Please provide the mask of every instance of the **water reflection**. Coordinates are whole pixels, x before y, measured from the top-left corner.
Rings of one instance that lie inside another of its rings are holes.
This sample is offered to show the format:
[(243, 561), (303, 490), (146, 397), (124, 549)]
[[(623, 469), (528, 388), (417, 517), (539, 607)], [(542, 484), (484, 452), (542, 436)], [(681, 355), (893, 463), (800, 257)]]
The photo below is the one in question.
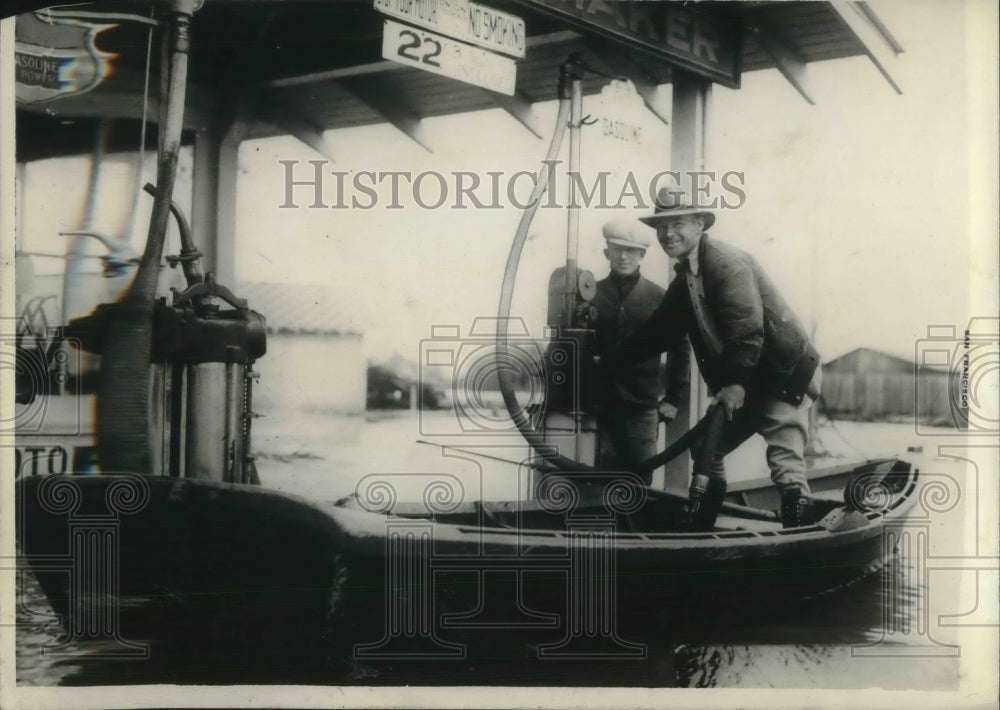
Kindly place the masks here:
[[(712, 615), (688, 620), (691, 631), (683, 634), (676, 628), (656, 627), (635, 610), (626, 639), (646, 643), (650, 654), (642, 661), (589, 662), (537, 660), (537, 649), (519, 641), (513, 632), (503, 645), (498, 635), (489, 635), (475, 661), (400, 662), (380, 665), (353, 662), (348, 654), (315, 653), (310, 657), (252, 662), (250, 637), (239, 655), (227, 659), (207, 658), (205, 639), (191, 638), (184, 649), (156, 650), (148, 661), (100, 660), (94, 647), (69, 647), (71, 658), (53, 658), (42, 651), (57, 647), (61, 634), (45, 598), (30, 574), (26, 574), (17, 617), (17, 682), (29, 685), (143, 684), (147, 683), (380, 685), (384, 684), (665, 686), (696, 687), (871, 687), (944, 690), (957, 685), (957, 659), (941, 660), (948, 650), (929, 639), (927, 627), (939, 614), (958, 613), (958, 574), (934, 576), (932, 591), (921, 587), (928, 570), (914, 558), (919, 554), (958, 555), (963, 551), (965, 512), (960, 509), (913, 521), (913, 538), (926, 526), (929, 543), (922, 550), (902, 548), (884, 569), (836, 593), (793, 606), (775, 598), (774, 611), (766, 621), (731, 608), (724, 623)], [(399, 471), (398, 459), (404, 455), (411, 471), (453, 470), (436, 449), (420, 445), (396, 451), (384, 443), (412, 440), (412, 421), (386, 420), (362, 427), (358, 443), (332, 443), (328, 417), (315, 420), (295, 420), (296, 430), (275, 432), (260, 439), (274, 447), (266, 483), (276, 489), (320, 500), (332, 500), (351, 492), (362, 471)], [(508, 480), (484, 468), (481, 490), (469, 484), (468, 493), (488, 499), (506, 499), (500, 484)], [(912, 429), (894, 435), (885, 425), (872, 428), (871, 441), (909, 441)], [(958, 465), (935, 458), (918, 464), (921, 471), (958, 473)], [(300, 450), (318, 455), (281, 464), (276, 454)], [(870, 425), (858, 426), (850, 435), (864, 434)], [(289, 421), (275, 416), (271, 426)], [(330, 475), (331, 466), (343, 475)]]
[[(885, 629), (910, 629), (923, 590), (913, 584), (908, 560), (897, 554), (883, 570), (843, 590), (785, 608), (767, 619), (736, 621), (740, 614), (730, 615), (722, 628), (714, 619), (699, 620), (700, 631), (682, 635), (657, 629), (642, 639), (650, 651), (645, 659), (625, 661), (538, 660), (535, 650), (513, 635), (470, 660), (368, 664), (353, 661), (348, 653), (333, 657), (318, 653), (306, 660), (288, 658), (281, 662), (255, 663), (250, 655), (222, 658), (201, 656), (197, 638), (186, 649), (155, 649), (148, 660), (100, 659), (101, 648), (95, 644), (60, 646), (62, 633), (30, 571), (24, 574), (22, 602), (18, 610), (17, 657), (18, 683), (27, 685), (230, 684), (414, 685), (427, 684), (484, 685), (599, 685), (708, 688), (717, 687), (835, 687), (838, 666), (846, 682), (880, 686), (885, 678), (867, 678), (850, 648), (878, 642), (886, 637)], [(713, 639), (711, 644), (698, 643), (699, 636)]]

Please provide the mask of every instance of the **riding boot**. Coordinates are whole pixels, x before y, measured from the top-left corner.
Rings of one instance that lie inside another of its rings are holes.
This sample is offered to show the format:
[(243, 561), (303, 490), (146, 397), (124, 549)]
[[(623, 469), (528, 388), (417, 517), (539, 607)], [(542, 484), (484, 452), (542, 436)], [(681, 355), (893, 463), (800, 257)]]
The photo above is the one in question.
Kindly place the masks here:
[(783, 528), (791, 528), (811, 525), (816, 522), (815, 510), (811, 498), (803, 493), (799, 485), (791, 485), (782, 492), (781, 501), (781, 519)]

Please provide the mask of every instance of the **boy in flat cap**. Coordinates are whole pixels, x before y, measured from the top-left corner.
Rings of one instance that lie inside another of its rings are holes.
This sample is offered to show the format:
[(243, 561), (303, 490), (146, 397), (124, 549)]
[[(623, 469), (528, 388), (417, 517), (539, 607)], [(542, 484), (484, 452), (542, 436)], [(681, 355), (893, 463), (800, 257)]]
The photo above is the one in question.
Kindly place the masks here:
[(808, 436), (808, 410), (820, 394), (819, 356), (803, 327), (754, 258), (733, 246), (711, 239), (704, 233), (714, 224), (716, 215), (685, 200), (680, 192), (663, 187), (658, 194), (655, 214), (640, 221), (654, 228), (660, 245), (669, 256), (678, 260), (677, 273), (655, 313), (618, 349), (629, 362), (643, 362), (651, 355), (670, 348), (685, 335), (689, 335), (701, 374), (715, 397), (711, 406), (724, 406), (728, 418), (711, 471), (701, 472), (711, 478), (702, 508), (705, 512), (701, 525), (711, 528), (726, 490), (722, 457), (756, 432), (767, 441), (766, 456), (773, 482), (782, 494), (782, 519), (786, 528), (814, 522), (809, 486), (805, 476), (804, 452)]
[[(661, 382), (659, 352), (640, 361), (624, 364), (612, 355), (620, 343), (652, 315), (663, 298), (664, 290), (640, 274), (640, 264), (651, 241), (632, 221), (618, 220), (606, 223), (602, 230), (606, 245), (603, 253), (609, 262), (610, 274), (596, 283), (596, 294), (592, 302), (597, 312), (595, 324), (597, 353), (601, 356), (602, 365), (597, 390), (599, 441), (599, 466), (609, 470), (634, 470), (638, 464), (656, 454), (658, 424), (660, 420), (669, 421), (675, 417), (689, 379), (690, 353), (688, 342), (684, 339), (671, 349), (665, 374), (666, 386)], [(652, 475), (650, 471), (646, 476), (648, 486)]]

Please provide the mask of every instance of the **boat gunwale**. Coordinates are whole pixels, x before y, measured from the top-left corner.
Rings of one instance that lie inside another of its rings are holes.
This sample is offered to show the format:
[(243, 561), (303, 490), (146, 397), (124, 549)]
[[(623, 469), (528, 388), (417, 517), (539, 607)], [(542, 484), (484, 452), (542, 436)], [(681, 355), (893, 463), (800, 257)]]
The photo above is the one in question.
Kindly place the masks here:
[[(406, 523), (427, 523), (433, 526), (435, 551), (441, 546), (464, 545), (511, 547), (513, 538), (530, 541), (530, 549), (552, 548), (566, 555), (568, 539), (587, 530), (512, 528), (449, 522), (429, 513), (423, 516), (395, 516), (391, 512), (345, 507), (344, 503), (353, 497), (332, 501), (314, 501), (302, 496), (260, 486), (168, 477), (150, 477), (162, 488), (169, 482), (169, 497), (176, 503), (185, 497), (183, 490), (189, 488), (212, 497), (218, 491), (236, 492), (259, 499), (265, 498), (280, 501), (282, 506), (303, 505), (310, 509), (313, 523), (334, 533), (342, 544), (376, 542), (383, 549), (387, 522)], [(758, 531), (745, 529), (710, 532), (673, 531), (627, 532), (604, 528), (595, 531), (612, 536), (617, 550), (657, 549), (670, 550), (700, 550), (721, 549), (747, 551), (757, 548), (779, 550), (778, 555), (796, 547), (798, 543), (814, 545), (820, 548), (836, 544), (848, 544), (851, 539), (881, 534), (883, 526), (905, 516), (916, 501), (919, 470), (907, 463), (909, 470), (904, 472), (908, 479), (889, 507), (876, 511), (857, 511), (867, 519), (867, 524), (843, 530), (832, 530), (820, 525), (781, 529), (776, 521), (774, 530)], [(90, 485), (98, 486), (134, 476), (101, 475), (69, 478)], [(38, 485), (46, 476), (18, 480), (18, 487)], [(614, 518), (609, 518), (598, 523), (612, 522)]]
[[(766, 531), (740, 530), (709, 532), (641, 532), (600, 529), (594, 531), (611, 537), (618, 552), (629, 552), (643, 550), (695, 554), (725, 550), (726, 556), (771, 557), (795, 552), (800, 546), (818, 550), (845, 545), (883, 534), (884, 527), (904, 518), (915, 503), (919, 486), (919, 469), (895, 456), (880, 461), (894, 461), (906, 464), (907, 470), (898, 472), (908, 477), (887, 508), (873, 511), (856, 511), (866, 518), (866, 524), (842, 530), (832, 530), (817, 524), (806, 527), (780, 528)], [(480, 549), (513, 547), (530, 550), (531, 554), (518, 556), (529, 560), (533, 557), (566, 556), (572, 536), (585, 530), (533, 529), (507, 528), (449, 522), (429, 513), (423, 516), (395, 516), (391, 513), (347, 508), (340, 504), (334, 514), (345, 527), (345, 533), (360, 542), (384, 539), (386, 522), (433, 525), (434, 555), (448, 556), (447, 547), (474, 546)], [(378, 527), (369, 524), (375, 519), (381, 521)], [(551, 554), (543, 554), (542, 550), (552, 550)]]

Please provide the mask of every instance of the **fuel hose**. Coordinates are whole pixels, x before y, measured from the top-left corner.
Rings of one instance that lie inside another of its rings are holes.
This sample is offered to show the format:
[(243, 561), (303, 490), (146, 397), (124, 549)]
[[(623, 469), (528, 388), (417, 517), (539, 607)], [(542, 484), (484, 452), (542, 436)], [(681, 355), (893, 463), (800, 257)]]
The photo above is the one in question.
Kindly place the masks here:
[[(538, 172), (530, 200), (522, 213), (506, 263), (501, 289), (497, 327), (496, 372), (506, 410), (523, 438), (543, 460), (557, 470), (567, 472), (594, 471), (593, 467), (560, 454), (556, 448), (544, 440), (544, 436), (534, 428), (517, 398), (511, 373), (517, 369), (512, 363), (508, 342), (510, 313), (517, 270), (530, 225), (548, 186), (549, 168), (558, 154), (571, 112), (572, 94), (570, 83), (574, 71), (581, 68), (571, 60), (564, 65), (560, 83), (558, 112), (555, 129), (542, 167)], [(717, 437), (720, 423), (717, 417), (707, 416), (664, 451), (638, 464), (637, 471), (648, 472), (672, 459), (690, 447), (693, 442), (711, 432), (713, 442)]]
[(512, 381), (508, 340), (509, 332), (509, 320), (517, 269), (531, 222), (547, 189), (550, 166), (558, 154), (567, 125), (571, 107), (571, 99), (561, 90), (555, 130), (542, 167), (537, 174), (533, 190), (527, 206), (521, 216), (508, 257), (502, 283), (498, 315), (496, 361), (498, 378), (501, 392), (507, 411), (518, 430), (534, 451), (548, 463), (561, 471), (585, 471), (593, 468), (560, 454), (556, 448), (545, 442), (541, 433), (535, 430), (517, 398)]
[(164, 47), (170, 58), (169, 72), (164, 78), (166, 96), (161, 98), (164, 103), (157, 171), (157, 187), (145, 246), (133, 283), (116, 308), (115, 317), (110, 319), (104, 338), (96, 410), (96, 428), (99, 465), (104, 473), (151, 474), (151, 455), (149, 370), (152, 342), (152, 314), (177, 168), (183, 121), (189, 45), (189, 24), (196, 5), (195, 0), (172, 0), (170, 31)]

